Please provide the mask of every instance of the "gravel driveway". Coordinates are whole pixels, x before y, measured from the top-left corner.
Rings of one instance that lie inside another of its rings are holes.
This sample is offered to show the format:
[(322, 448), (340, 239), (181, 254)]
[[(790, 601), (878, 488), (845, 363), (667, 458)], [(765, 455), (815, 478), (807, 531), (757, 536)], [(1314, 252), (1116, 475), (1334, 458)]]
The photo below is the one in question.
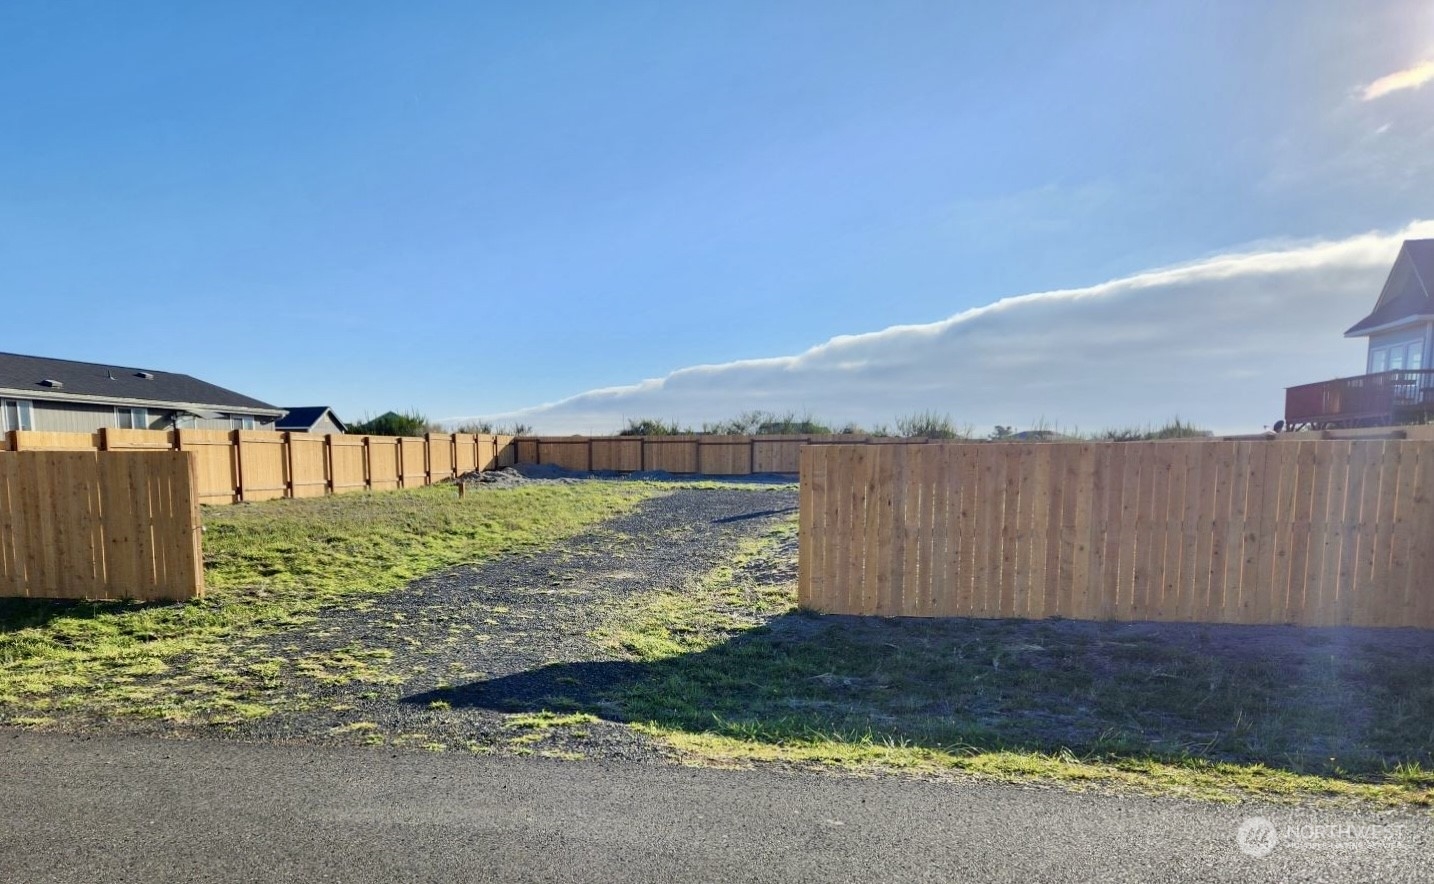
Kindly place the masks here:
[(235, 644), (234, 653), (260, 667), (273, 660), (275, 674), (265, 683), (264, 705), (279, 705), (279, 713), (231, 727), (227, 734), (243, 739), (323, 741), (482, 751), (560, 752), (580, 739), (583, 753), (629, 758), (654, 756), (656, 749), (621, 724), (585, 720), (579, 733), (540, 721), (526, 727), (491, 709), (431, 703), (423, 695), (450, 688), (479, 689), (484, 681), (525, 672), (550, 664), (618, 659), (589, 635), (612, 616), (613, 605), (639, 592), (684, 587), (728, 561), (741, 540), (768, 531), (797, 512), (795, 489), (737, 487), (714, 489), (682, 488), (643, 503), (634, 511), (542, 552), (514, 555), (432, 574), (396, 591), (347, 608), (326, 610), (314, 623)]

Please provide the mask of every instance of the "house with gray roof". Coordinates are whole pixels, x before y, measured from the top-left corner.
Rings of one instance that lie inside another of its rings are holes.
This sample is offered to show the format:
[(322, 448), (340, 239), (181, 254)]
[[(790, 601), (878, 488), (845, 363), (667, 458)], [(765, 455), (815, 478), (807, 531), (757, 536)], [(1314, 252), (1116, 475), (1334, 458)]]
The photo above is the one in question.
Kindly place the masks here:
[(1368, 339), (1365, 374), (1287, 388), (1284, 426), (1290, 429), (1383, 426), (1434, 421), (1434, 371), (1428, 367), (1434, 348), (1434, 239), (1404, 241), (1371, 312), (1345, 332), (1346, 337)]
[(1346, 337), (1367, 337), (1369, 342), (1366, 372), (1373, 373), (1402, 369), (1419, 370), (1425, 368), (1434, 342), (1434, 297), (1430, 294), (1434, 283), (1434, 239), (1405, 241), (1372, 312), (1345, 332)]
[(285, 411), (267, 403), (187, 375), (149, 369), (4, 353), (0, 353), (0, 431), (29, 430), (64, 432), (93, 432), (101, 428), (152, 429), (189, 428), (212, 429), (271, 429)]
[(346, 426), (327, 406), (288, 407), (285, 415), (277, 422), (276, 429), (283, 431), (323, 434), (346, 434)]

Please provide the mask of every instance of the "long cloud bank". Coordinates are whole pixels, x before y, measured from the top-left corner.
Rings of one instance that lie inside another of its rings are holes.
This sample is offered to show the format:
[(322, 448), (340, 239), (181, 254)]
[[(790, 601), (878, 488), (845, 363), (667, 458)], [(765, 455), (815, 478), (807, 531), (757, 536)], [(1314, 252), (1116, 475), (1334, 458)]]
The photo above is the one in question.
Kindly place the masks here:
[(809, 413), (831, 421), (890, 425), (898, 415), (934, 409), (982, 431), (998, 424), (1029, 426), (1036, 422), (1077, 430), (1158, 423), (1175, 416), (1221, 432), (1257, 430), (1282, 416), (1284, 387), (1363, 371), (1363, 342), (1343, 340), (1341, 333), (1371, 309), (1403, 239), (1434, 237), (1434, 221), (1417, 221), (1400, 231), (1234, 253), (1138, 274), (1089, 287), (1011, 297), (935, 322), (834, 338), (797, 355), (691, 367), (633, 385), (593, 390), (556, 402), (486, 418), (502, 422), (521, 421), (547, 434), (615, 432), (628, 418), (654, 417), (696, 426), (750, 410)]

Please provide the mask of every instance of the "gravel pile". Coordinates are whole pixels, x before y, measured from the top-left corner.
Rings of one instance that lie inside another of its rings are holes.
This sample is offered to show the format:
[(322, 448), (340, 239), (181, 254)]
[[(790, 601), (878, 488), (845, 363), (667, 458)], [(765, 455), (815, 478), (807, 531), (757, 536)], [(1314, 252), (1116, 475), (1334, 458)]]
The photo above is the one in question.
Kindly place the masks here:
[(581, 480), (587, 476), (549, 465), (525, 465), (521, 467), (510, 467), (497, 470), (469, 472), (458, 477), (457, 481), (471, 487), (508, 488), (531, 484), (570, 484)]

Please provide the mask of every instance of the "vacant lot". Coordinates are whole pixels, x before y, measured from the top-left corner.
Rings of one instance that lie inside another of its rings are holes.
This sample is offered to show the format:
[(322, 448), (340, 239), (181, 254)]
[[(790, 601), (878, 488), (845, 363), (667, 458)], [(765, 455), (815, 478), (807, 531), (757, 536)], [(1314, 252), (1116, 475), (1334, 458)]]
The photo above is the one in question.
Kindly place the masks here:
[(15, 724), (70, 728), (95, 726), (239, 738), (348, 742), (443, 751), (501, 752), (738, 764), (766, 761), (857, 770), (903, 770), (944, 777), (952, 772), (1217, 797), (1328, 797), (1416, 805), (1434, 803), (1434, 636), (1421, 632), (1059, 622), (882, 620), (816, 616), (795, 611), (795, 492), (791, 487), (586, 482), (476, 491), (460, 502), (449, 488), (244, 506), (206, 512), (209, 598), (191, 604), (151, 606), (7, 602), (0, 642), (0, 718)]

